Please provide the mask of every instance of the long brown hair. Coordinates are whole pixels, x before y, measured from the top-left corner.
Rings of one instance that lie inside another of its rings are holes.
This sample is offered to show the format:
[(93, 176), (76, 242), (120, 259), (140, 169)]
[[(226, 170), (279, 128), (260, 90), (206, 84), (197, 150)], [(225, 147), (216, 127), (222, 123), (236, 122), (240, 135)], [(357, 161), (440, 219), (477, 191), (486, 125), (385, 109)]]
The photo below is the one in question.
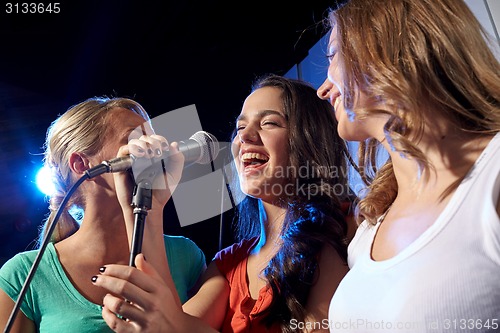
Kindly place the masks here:
[[(286, 198), (287, 211), (281, 232), (282, 245), (263, 272), (273, 291), (273, 302), (261, 315), (265, 316), (264, 322), (270, 325), (280, 322), (283, 332), (293, 332), (289, 324), (292, 318), (301, 322), (305, 322), (305, 306), (309, 292), (319, 274), (318, 259), (323, 246), (332, 246), (346, 262), (347, 256), (347, 244), (346, 240), (347, 224), (339, 202), (353, 200), (347, 177), (347, 145), (337, 134), (337, 123), (333, 116), (334, 109), (329, 102), (317, 98), (316, 91), (308, 82), (272, 75), (266, 75), (258, 79), (252, 87), (252, 91), (265, 87), (275, 87), (280, 89), (283, 108), (288, 124), (289, 167), (292, 171), (288, 179), (294, 188)], [(247, 196), (239, 205), (238, 232), (238, 240), (259, 235), (258, 200)]]

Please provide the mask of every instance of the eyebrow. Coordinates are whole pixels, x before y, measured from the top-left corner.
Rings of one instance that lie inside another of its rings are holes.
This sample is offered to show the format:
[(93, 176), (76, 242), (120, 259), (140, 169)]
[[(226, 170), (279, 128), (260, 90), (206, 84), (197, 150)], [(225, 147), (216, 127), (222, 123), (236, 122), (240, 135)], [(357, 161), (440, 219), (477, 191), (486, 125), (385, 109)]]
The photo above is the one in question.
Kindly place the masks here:
[[(280, 112), (273, 110), (261, 110), (257, 112), (257, 117), (262, 118), (269, 115), (275, 115), (280, 116), (280, 117), (285, 119), (286, 121), (286, 117)], [(245, 120), (248, 118), (244, 115), (241, 114), (237, 117), (236, 122), (240, 121)]]

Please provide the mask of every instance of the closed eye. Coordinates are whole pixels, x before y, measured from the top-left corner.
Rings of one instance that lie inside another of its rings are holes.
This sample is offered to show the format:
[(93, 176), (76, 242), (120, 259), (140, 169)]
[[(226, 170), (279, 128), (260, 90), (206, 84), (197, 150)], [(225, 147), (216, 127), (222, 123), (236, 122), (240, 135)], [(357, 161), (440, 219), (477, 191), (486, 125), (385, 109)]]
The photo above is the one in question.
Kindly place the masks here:
[(332, 61), (337, 53), (336, 52), (332, 53), (326, 54), (326, 58), (327, 58), (329, 62), (333, 62)]
[(267, 121), (262, 124), (263, 125), (268, 125), (277, 126), (281, 126), (276, 122)]

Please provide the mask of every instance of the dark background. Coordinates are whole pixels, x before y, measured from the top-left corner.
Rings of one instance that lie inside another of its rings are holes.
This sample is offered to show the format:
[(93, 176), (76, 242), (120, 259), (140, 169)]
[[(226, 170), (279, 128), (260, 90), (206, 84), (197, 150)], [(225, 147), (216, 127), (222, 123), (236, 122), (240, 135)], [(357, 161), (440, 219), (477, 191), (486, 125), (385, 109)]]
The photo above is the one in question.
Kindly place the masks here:
[[(141, 103), (152, 117), (195, 103), (204, 130), (214, 134), (221, 141), (227, 141), (237, 115), (254, 79), (265, 73), (284, 74), (307, 55), (308, 50), (325, 34), (321, 21), (335, 1), (232, 1), (106, 1), (99, 1), (65, 1), (60, 3), (61, 12), (37, 14), (6, 13), (6, 7), (1, 7), (0, 24), (0, 174), (2, 178), (0, 189), (0, 265), (17, 252), (33, 248), (38, 229), (48, 211), (46, 198), (36, 189), (35, 174), (41, 165), (43, 144), (47, 126), (70, 106), (92, 96), (129, 97)], [(230, 226), (233, 215), (231, 211), (203, 222), (180, 228), (172, 207), (167, 206), (168, 223), (164, 223), (166, 233), (189, 236), (202, 248), (210, 260), (219, 247), (219, 223), (224, 223), (223, 246), (232, 242)]]

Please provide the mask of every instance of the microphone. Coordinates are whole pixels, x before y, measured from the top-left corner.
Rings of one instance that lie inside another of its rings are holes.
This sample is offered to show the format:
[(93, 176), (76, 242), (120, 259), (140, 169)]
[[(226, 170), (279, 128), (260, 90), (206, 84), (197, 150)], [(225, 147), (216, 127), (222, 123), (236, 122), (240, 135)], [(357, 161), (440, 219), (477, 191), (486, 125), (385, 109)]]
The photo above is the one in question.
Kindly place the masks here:
[[(164, 164), (170, 153), (165, 151), (161, 158), (138, 158), (132, 155), (120, 157), (105, 161), (94, 167), (89, 169), (85, 172), (88, 178), (93, 178), (104, 173), (111, 173), (123, 171), (131, 169), (136, 179), (147, 177), (154, 177), (159, 170), (163, 170)], [(219, 143), (215, 136), (205, 131), (199, 131), (194, 134), (186, 141), (178, 141), (178, 151), (183, 154), (185, 158), (184, 167), (187, 167), (195, 163), (202, 164), (208, 164), (217, 158), (219, 151)]]

